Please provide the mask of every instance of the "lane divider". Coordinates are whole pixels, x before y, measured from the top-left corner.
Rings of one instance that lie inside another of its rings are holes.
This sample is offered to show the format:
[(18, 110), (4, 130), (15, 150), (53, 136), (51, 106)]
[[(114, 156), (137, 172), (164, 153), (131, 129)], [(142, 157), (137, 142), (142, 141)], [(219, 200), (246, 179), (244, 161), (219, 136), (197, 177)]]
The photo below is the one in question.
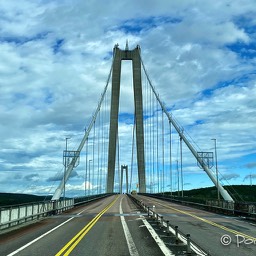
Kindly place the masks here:
[(119, 209), (121, 222), (122, 224), (123, 229), (125, 236), (129, 251), (130, 255), (131, 256), (139, 256), (138, 250), (137, 249), (130, 232), (127, 224), (123, 215), (122, 204), (123, 197), (120, 201)]
[(158, 204), (165, 207), (173, 210), (180, 213), (190, 216), (194, 218), (202, 221), (211, 225), (219, 228), (223, 230), (227, 231), (236, 235), (240, 235), (244, 237), (245, 238), (250, 239), (254, 241), (256, 241), (256, 238), (238, 231), (231, 229), (219, 224), (209, 220), (203, 218), (188, 212), (174, 208), (174, 207), (169, 206), (159, 203), (159, 202), (152, 199), (149, 200), (153, 201), (156, 204)]
[(118, 200), (119, 196), (116, 199), (109, 204), (98, 214), (85, 226), (59, 251), (55, 256), (68, 256), (83, 238), (97, 222), (105, 212), (109, 210), (116, 202)]
[[(28, 243), (11, 253), (6, 256), (11, 256), (15, 255), (19, 252), (30, 246), (44, 237), (61, 227), (67, 223), (75, 218), (76, 217), (72, 217), (70, 218), (64, 222), (55, 227), (38, 237)], [(83, 210), (75, 215), (77, 215), (77, 216), (82, 214), (85, 210)]]

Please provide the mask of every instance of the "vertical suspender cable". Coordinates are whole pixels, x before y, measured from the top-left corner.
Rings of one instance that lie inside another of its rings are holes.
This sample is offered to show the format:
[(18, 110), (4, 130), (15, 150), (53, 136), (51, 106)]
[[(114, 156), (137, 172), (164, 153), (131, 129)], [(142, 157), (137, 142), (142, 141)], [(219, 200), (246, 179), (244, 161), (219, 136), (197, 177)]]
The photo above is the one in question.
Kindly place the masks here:
[(134, 117), (133, 131), (132, 142), (132, 151), (131, 162), (131, 166), (130, 170), (131, 168), (130, 181), (130, 189), (129, 189), (131, 193), (131, 189), (133, 178), (133, 160), (134, 152), (134, 148), (135, 142), (134, 144), (135, 136), (135, 126), (136, 122)]
[(87, 182), (88, 176), (88, 137), (86, 140), (86, 153), (85, 151), (86, 155), (86, 164), (85, 177), (85, 181), (84, 179), (85, 185), (84, 183), (85, 191), (85, 196), (87, 195), (86, 191), (87, 193), (87, 186), (88, 180)]
[(95, 125), (96, 125), (94, 120), (93, 135), (93, 152), (92, 167), (92, 171), (91, 169), (92, 173), (92, 179), (91, 184), (92, 182), (92, 189), (91, 187), (92, 191), (92, 195), (94, 192), (94, 182), (95, 176), (94, 178), (95, 163)]
[(151, 135), (152, 131), (151, 124), (151, 91), (148, 84), (148, 81), (146, 80), (147, 81), (148, 97), (148, 141), (149, 145), (148, 152), (147, 152), (149, 156), (149, 162), (150, 180), (150, 193), (153, 193), (153, 176), (152, 159), (152, 144)]
[(102, 192), (102, 171), (103, 155), (103, 128), (104, 130), (103, 121), (104, 109), (103, 107), (103, 111), (102, 109), (103, 113), (101, 115), (100, 124), (100, 128), (101, 132), (100, 137), (101, 150), (100, 155), (100, 171), (99, 182), (100, 180), (99, 185), (99, 194), (103, 193)]
[(142, 66), (146, 75), (150, 85), (159, 103), (164, 110), (165, 113), (168, 118), (172, 123), (175, 129), (179, 134), (182, 138), (182, 139), (198, 162), (201, 167), (202, 167), (214, 184), (219, 190), (224, 200), (234, 202), (233, 198), (230, 195), (223, 187), (222, 185), (218, 183), (216, 178), (208, 167), (198, 154), (198, 153), (194, 147), (189, 141), (183, 133), (182, 129), (172, 116), (167, 110), (163, 103), (160, 99), (151, 83), (151, 82), (147, 73), (143, 62), (141, 58), (141, 60)]
[(154, 189), (153, 193), (155, 193), (156, 178), (155, 175), (155, 166), (156, 162), (155, 155), (155, 129), (153, 125), (154, 122), (155, 124), (155, 120), (154, 105), (154, 99), (152, 95), (152, 97), (152, 123), (151, 124), (153, 132), (152, 131), (153, 145), (152, 149), (153, 157), (153, 178), (154, 182), (153, 191)]
[[(108, 170), (107, 169), (107, 152), (106, 147), (107, 139), (106, 141), (108, 128), (107, 126), (105, 130), (104, 128), (103, 141), (103, 150), (104, 162), (103, 160), (104, 166), (104, 170)], [(108, 122), (108, 117), (107, 113), (108, 109), (107, 106), (108, 108), (108, 97), (105, 98), (104, 107), (105, 107), (104, 122), (102, 123), (107, 124)], [(105, 193), (106, 191), (107, 177), (107, 173), (106, 171), (104, 172), (105, 174), (104, 176), (105, 182), (104, 181), (105, 186)]]
[(149, 87), (149, 86), (147, 81), (148, 95), (148, 137), (149, 145), (148, 152), (147, 152), (149, 155), (149, 162), (150, 180), (150, 193), (153, 193), (154, 177), (153, 168), (153, 164), (152, 147), (153, 147), (152, 140), (152, 124), (151, 126), (152, 118), (152, 109), (151, 94), (151, 90)]
[(101, 126), (100, 128), (101, 122), (100, 123), (101, 119), (101, 112), (100, 110), (98, 117), (98, 131), (97, 135), (98, 133), (97, 137), (98, 149), (98, 156), (97, 171), (97, 194), (99, 194), (99, 182), (100, 176), (99, 178), (100, 172), (100, 154), (101, 156), (100, 151), (100, 134)]
[[(89, 159), (88, 162), (89, 166), (88, 173), (88, 195), (91, 195), (91, 161), (93, 160)], [(89, 141), (89, 138), (88, 139)]]
[(164, 169), (165, 170), (164, 166), (165, 162), (164, 159), (165, 155), (164, 144), (164, 113), (162, 108), (162, 156), (163, 154), (162, 159), (162, 192), (164, 192), (164, 185), (165, 187), (164, 179), (165, 173)]
[[(111, 75), (112, 74), (113, 62), (112, 63), (111, 68), (108, 77), (107, 82), (105, 86), (99, 102), (95, 112), (94, 113), (87, 129), (77, 149), (77, 151), (81, 152), (88, 137), (95, 121), (96, 119), (102, 103), (106, 94)], [(59, 200), (63, 190), (65, 182), (70, 177), (71, 173), (73, 170), (80, 155), (80, 154), (73, 157), (69, 166), (66, 172), (67, 174), (64, 181), (63, 179), (55, 191), (53, 195), (52, 200)]]
[(179, 175), (180, 177), (179, 170), (179, 159), (178, 161), (179, 155), (179, 147), (180, 143), (178, 141), (177, 146), (177, 161), (176, 159), (177, 163), (177, 184), (178, 196), (180, 196), (180, 182)]
[(146, 114), (145, 123), (144, 121), (145, 126), (144, 130), (146, 134), (146, 144), (145, 142), (146, 148), (146, 160), (147, 158), (146, 165), (146, 172), (149, 177), (149, 186), (151, 190), (151, 186), (150, 185), (152, 181), (152, 177), (150, 167), (150, 156), (149, 152), (150, 146), (149, 129), (149, 96), (147, 82), (146, 78), (144, 84), (145, 90), (146, 100), (144, 105), (146, 110), (145, 112)]
[(157, 140), (156, 144), (157, 142), (157, 153), (156, 151), (157, 155), (157, 175), (158, 191), (159, 194), (160, 190), (160, 180), (159, 165), (159, 122), (158, 109), (157, 100), (156, 102), (156, 112), (157, 116), (156, 114), (157, 122), (157, 135), (156, 140)]
[(155, 194), (157, 188), (156, 187), (157, 183), (156, 182), (157, 179), (155, 178), (157, 177), (156, 172), (156, 153), (155, 142), (156, 144), (155, 137), (155, 120), (156, 118), (154, 110), (154, 97), (152, 91), (151, 89), (151, 104), (152, 118), (151, 122), (152, 136), (152, 155), (153, 159), (152, 163), (153, 169), (153, 182), (154, 184), (153, 189)]
[(102, 106), (103, 107), (102, 110), (103, 112), (101, 116), (101, 155), (100, 172), (100, 194), (104, 193), (103, 192), (103, 171), (104, 155), (104, 117), (105, 111), (106, 111), (104, 107), (104, 102)]
[(170, 142), (169, 147), (170, 145), (169, 151), (169, 155), (170, 171), (170, 190), (172, 196), (173, 188), (172, 171), (172, 125), (170, 121), (169, 120), (170, 134)]
[(183, 198), (183, 161), (182, 157), (183, 159), (182, 152), (182, 137), (180, 137), (180, 166), (181, 180), (181, 195)]
[(148, 158), (148, 171), (150, 179), (149, 181), (150, 193), (152, 193), (153, 175), (152, 164), (151, 166), (152, 160), (151, 150), (152, 146), (151, 135), (151, 127), (150, 123), (151, 113), (150, 104), (151, 106), (150, 97), (150, 91), (151, 91), (149, 87), (147, 79), (145, 79), (146, 83), (147, 91), (147, 127), (147, 136), (148, 146), (147, 150)]
[[(118, 153), (117, 162), (117, 177), (118, 181), (117, 183), (121, 184), (120, 179), (120, 148), (119, 135), (117, 131), (117, 149)], [(121, 193), (122, 189), (118, 192)]]

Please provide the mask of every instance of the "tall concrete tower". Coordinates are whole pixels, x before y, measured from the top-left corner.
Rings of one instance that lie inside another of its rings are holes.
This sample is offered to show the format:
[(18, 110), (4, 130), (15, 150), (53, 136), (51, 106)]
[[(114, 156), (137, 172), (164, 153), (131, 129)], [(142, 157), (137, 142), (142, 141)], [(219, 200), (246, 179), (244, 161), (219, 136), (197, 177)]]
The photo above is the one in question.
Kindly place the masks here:
[(141, 71), (140, 46), (137, 46), (134, 50), (129, 50), (127, 42), (125, 50), (120, 50), (116, 44), (114, 50), (114, 56), (112, 76), (112, 87), (111, 102), (110, 123), (109, 138), (108, 161), (107, 191), (107, 193), (112, 193), (114, 189), (114, 179), (115, 169), (116, 155), (116, 151), (118, 128), (118, 119), (119, 107), (120, 89), (121, 67), (122, 60), (132, 60), (133, 74), (133, 82), (134, 96), (135, 112), (136, 134), (137, 162), (138, 168), (139, 192), (144, 193), (146, 192), (145, 171), (144, 144), (143, 112), (142, 92)]

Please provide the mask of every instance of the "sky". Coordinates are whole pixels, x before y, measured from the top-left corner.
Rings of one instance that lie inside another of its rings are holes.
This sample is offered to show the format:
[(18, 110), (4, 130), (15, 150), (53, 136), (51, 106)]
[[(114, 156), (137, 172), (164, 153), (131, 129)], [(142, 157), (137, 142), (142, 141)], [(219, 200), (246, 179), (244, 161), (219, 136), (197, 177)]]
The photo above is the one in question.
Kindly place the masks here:
[[(52, 194), (59, 184), (63, 170), (63, 161), (62, 157), (66, 136), (71, 138), (68, 142), (69, 148), (76, 149), (96, 108), (107, 79), (111, 65), (113, 48), (116, 43), (124, 50), (127, 40), (131, 50), (140, 44), (142, 58), (152, 82), (165, 106), (189, 135), (203, 151), (214, 151), (214, 142), (211, 138), (216, 138), (220, 181), (224, 184), (256, 184), (256, 100), (256, 25), (255, 0), (225, 0), (207, 1), (201, 0), (187, 1), (149, 0), (99, 1), (65, 0), (61, 1), (25, 0), (0, 1), (0, 181), (0, 192), (40, 194)], [(184, 189), (205, 187), (213, 185), (205, 173), (197, 167), (196, 161), (191, 158), (184, 167)], [(120, 136), (131, 142), (130, 124), (126, 119), (133, 115), (131, 86), (122, 87)], [(66, 191), (75, 191), (75, 195), (83, 194), (85, 160), (81, 159), (81, 164), (73, 173)], [(129, 71), (124, 71), (124, 84), (130, 84)]]

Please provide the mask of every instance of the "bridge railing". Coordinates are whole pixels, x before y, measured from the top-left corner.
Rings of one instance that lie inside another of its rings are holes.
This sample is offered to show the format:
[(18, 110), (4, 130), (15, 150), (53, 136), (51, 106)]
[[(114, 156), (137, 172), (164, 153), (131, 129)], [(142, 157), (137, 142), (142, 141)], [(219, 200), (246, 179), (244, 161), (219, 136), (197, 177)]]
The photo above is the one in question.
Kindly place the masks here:
[(256, 220), (256, 202), (233, 202), (222, 200), (202, 200), (189, 197), (184, 197), (168, 196), (161, 194), (140, 194), (143, 195), (153, 197), (164, 200), (169, 201), (180, 204), (187, 205), (205, 210), (229, 215), (240, 216), (253, 220)]
[[(190, 234), (186, 234), (181, 231), (178, 226), (175, 225), (168, 220), (164, 219), (164, 216), (156, 212), (155, 208), (151, 206), (151, 207), (145, 204), (142, 200), (138, 200), (135, 195), (128, 195), (132, 200), (144, 210), (147, 214), (148, 221), (150, 222), (150, 219), (158, 225), (163, 232), (163, 233), (169, 237), (169, 244), (172, 244), (173, 247), (176, 246), (180, 248), (183, 246), (184, 248), (182, 251), (182, 255), (195, 255), (205, 256), (210, 255), (209, 253), (194, 241), (191, 239)], [(185, 253), (186, 250), (186, 254)]]
[(0, 209), (0, 231), (4, 229), (10, 228), (30, 221), (37, 220), (43, 217), (58, 213), (65, 211), (74, 207), (74, 199), (65, 199), (67, 200), (55, 201), (44, 201), (25, 204), (17, 205), (2, 207)]
[(73, 208), (80, 205), (92, 202), (92, 201), (97, 200), (111, 195), (113, 194), (102, 194), (98, 195), (86, 196), (74, 198), (62, 200), (48, 201), (43, 201), (24, 204), (0, 207), (0, 231), (8, 229), (28, 222), (35, 221), (48, 216), (58, 214)]

